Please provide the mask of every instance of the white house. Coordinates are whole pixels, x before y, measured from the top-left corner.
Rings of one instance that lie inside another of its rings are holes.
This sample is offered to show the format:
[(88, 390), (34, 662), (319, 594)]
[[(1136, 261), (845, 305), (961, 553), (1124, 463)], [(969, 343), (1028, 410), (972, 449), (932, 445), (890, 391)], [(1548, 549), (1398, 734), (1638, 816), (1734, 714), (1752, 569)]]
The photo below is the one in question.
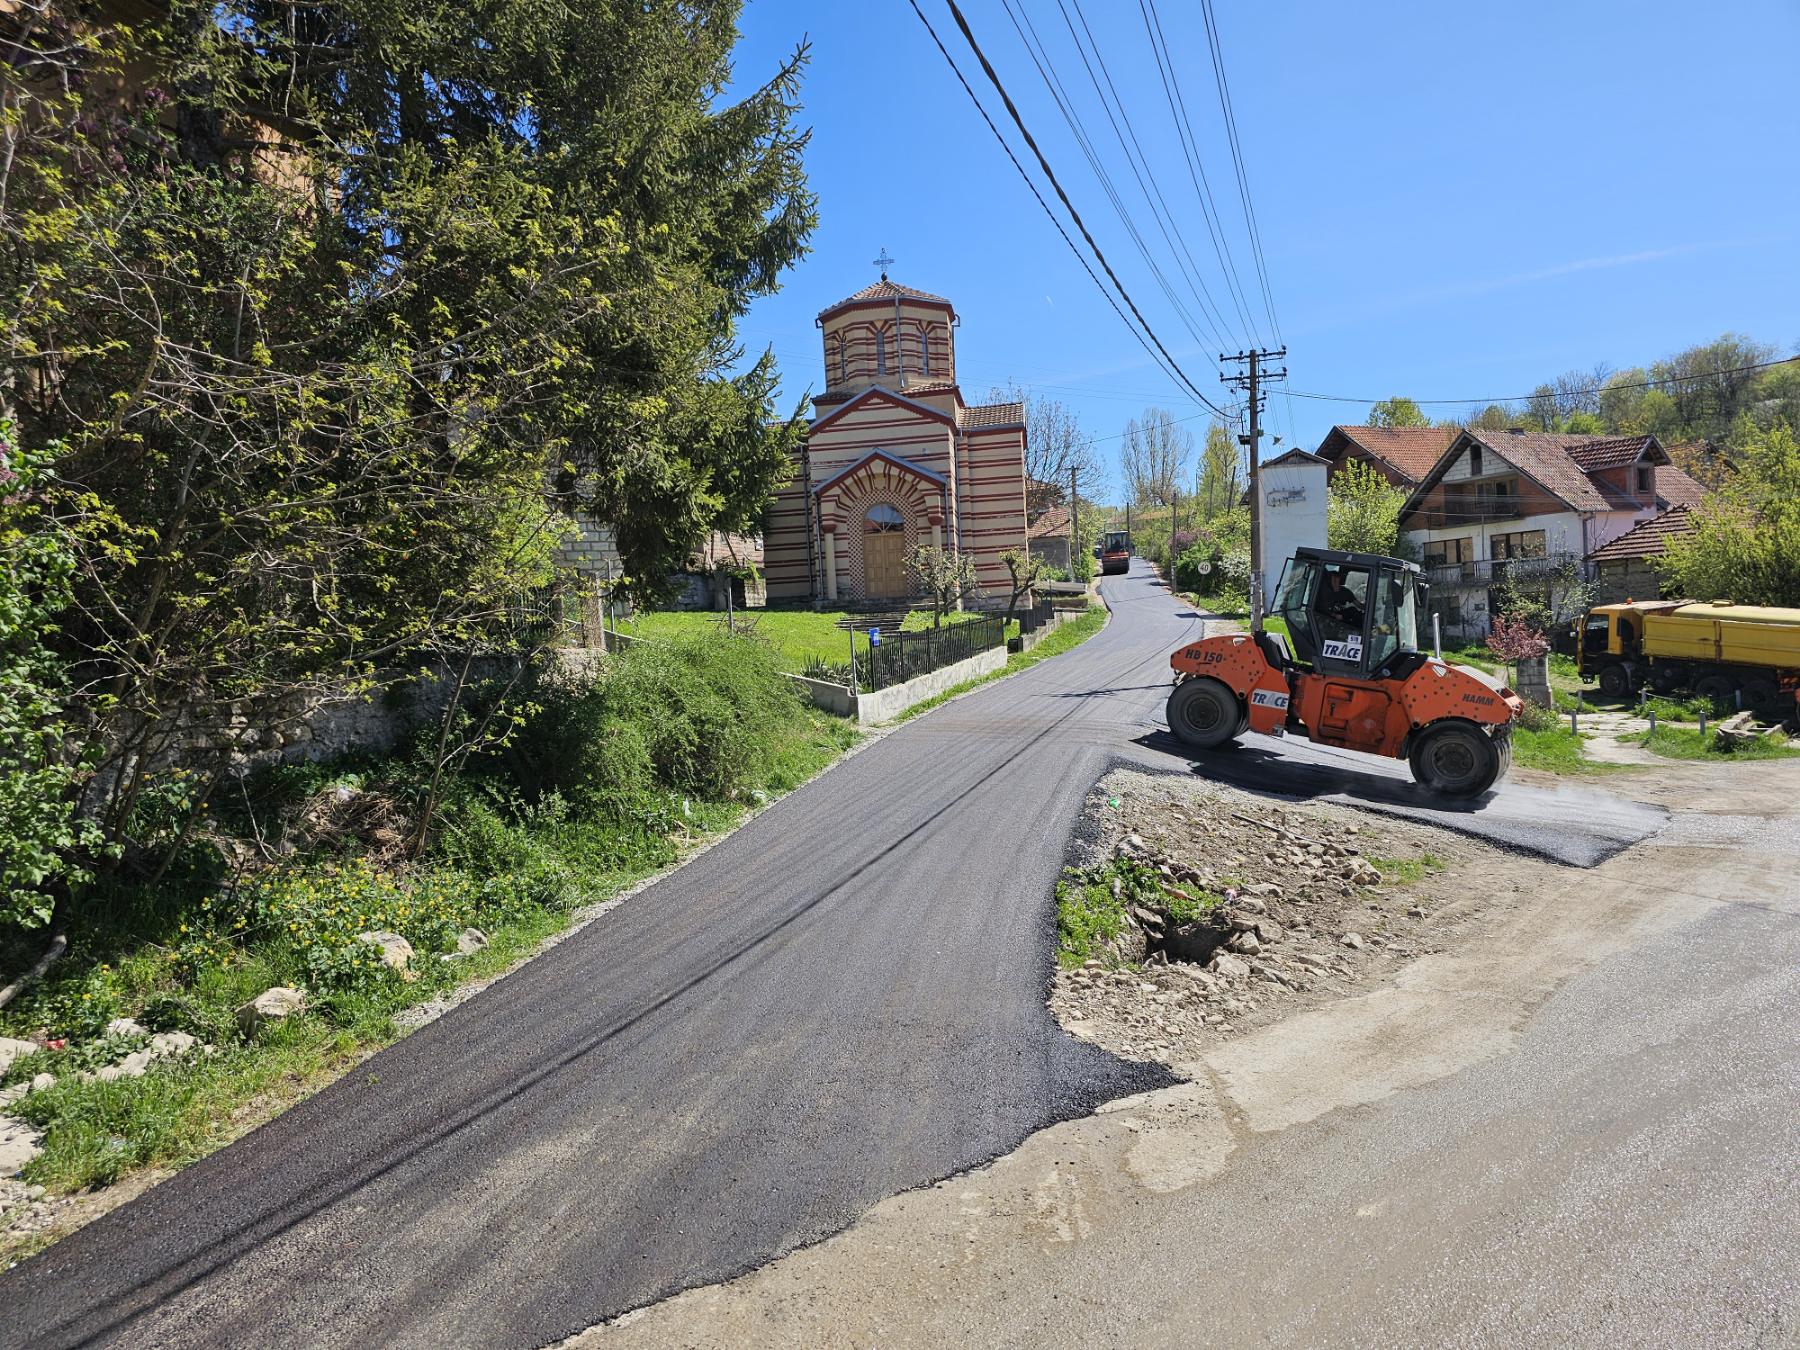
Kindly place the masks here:
[(1296, 448), (1258, 466), (1257, 476), (1261, 497), (1261, 559), (1257, 561), (1262, 573), (1265, 603), (1280, 579), (1282, 567), (1299, 546), (1322, 548), (1327, 545), (1327, 482), (1330, 464), (1317, 454)]
[(1432, 589), (1431, 604), (1448, 634), (1477, 637), (1488, 633), (1493, 605), (1491, 591), (1508, 578), (1549, 577), (1566, 565), (1581, 569), (1588, 555), (1673, 505), (1698, 502), (1704, 489), (1673, 464), (1655, 436), (1591, 436), (1516, 431), (1463, 430), (1412, 492), (1399, 517), (1400, 536), (1422, 557)]

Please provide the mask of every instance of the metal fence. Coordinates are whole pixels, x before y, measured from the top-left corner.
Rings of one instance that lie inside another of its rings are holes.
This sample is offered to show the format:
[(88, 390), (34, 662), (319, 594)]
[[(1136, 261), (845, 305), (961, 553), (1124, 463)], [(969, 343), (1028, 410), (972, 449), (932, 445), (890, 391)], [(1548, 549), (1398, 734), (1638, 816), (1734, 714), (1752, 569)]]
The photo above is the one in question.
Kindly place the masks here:
[(858, 672), (860, 685), (871, 693), (970, 658), (995, 647), (1003, 645), (1005, 636), (1003, 620), (996, 616), (985, 616), (914, 632), (884, 632), (865, 654)]

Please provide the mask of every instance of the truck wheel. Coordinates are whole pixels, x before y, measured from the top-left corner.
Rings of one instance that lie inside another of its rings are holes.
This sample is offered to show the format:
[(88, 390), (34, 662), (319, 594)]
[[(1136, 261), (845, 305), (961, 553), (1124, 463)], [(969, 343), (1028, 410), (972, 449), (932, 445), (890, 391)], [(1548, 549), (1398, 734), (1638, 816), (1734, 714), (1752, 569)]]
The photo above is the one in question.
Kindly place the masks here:
[(1599, 672), (1598, 680), (1600, 691), (1610, 698), (1625, 698), (1632, 692), (1632, 684), (1629, 674), (1622, 665), (1613, 664), (1605, 667)]
[(1680, 688), (1684, 682), (1685, 672), (1678, 667), (1660, 663), (1652, 669), (1650, 680), (1653, 688), (1660, 694), (1671, 694)]
[(1698, 680), (1694, 686), (1696, 695), (1711, 702), (1718, 713), (1735, 711), (1737, 700), (1737, 688), (1734, 681), (1722, 675), (1709, 675)]
[(1779, 720), (1784, 711), (1778, 686), (1772, 681), (1754, 678), (1745, 682), (1742, 687), (1743, 706), (1755, 712), (1758, 717), (1764, 720)]
[(1235, 694), (1218, 680), (1206, 677), (1186, 679), (1172, 691), (1166, 704), (1166, 718), (1171, 731), (1185, 746), (1203, 750), (1214, 749), (1228, 742), (1236, 735), (1240, 717), (1240, 708)]
[(1470, 723), (1450, 722), (1428, 729), (1417, 741), (1408, 757), (1415, 779), (1429, 790), (1451, 797), (1473, 797), (1487, 791), (1499, 777), (1503, 767), (1501, 753), (1491, 738)]

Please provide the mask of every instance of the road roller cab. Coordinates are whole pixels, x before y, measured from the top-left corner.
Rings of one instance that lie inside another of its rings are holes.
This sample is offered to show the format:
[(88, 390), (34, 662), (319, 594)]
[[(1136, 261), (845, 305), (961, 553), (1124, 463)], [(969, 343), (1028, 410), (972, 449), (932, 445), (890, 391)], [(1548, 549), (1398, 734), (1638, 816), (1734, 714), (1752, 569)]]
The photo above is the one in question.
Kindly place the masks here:
[(1445, 795), (1472, 796), (1488, 790), (1510, 764), (1510, 726), (1522, 707), (1516, 696), (1475, 671), (1447, 664), (1419, 650), (1417, 636), (1424, 586), (1419, 568), (1408, 561), (1376, 555), (1303, 548), (1286, 564), (1264, 627), (1253, 633), (1219, 635), (1183, 647), (1170, 656), (1177, 682), (1167, 706), (1170, 729), (1183, 743), (1197, 749), (1213, 749), (1248, 731), (1301, 735), (1318, 743), (1389, 757), (1407, 757), (1419, 782)]

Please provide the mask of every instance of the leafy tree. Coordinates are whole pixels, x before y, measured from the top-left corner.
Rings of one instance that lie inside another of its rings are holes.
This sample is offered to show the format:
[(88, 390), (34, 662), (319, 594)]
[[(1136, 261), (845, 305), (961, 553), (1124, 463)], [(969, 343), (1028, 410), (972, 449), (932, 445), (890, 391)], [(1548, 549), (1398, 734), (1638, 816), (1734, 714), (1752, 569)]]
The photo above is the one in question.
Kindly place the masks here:
[(1352, 459), (1330, 478), (1327, 508), (1327, 532), (1329, 547), (1340, 550), (1392, 555), (1397, 537), (1399, 516), (1408, 494), (1388, 481), (1381, 473), (1363, 461)]
[(1698, 600), (1729, 599), (1742, 603), (1800, 607), (1800, 445), (1791, 429), (1782, 425), (1756, 435), (1737, 450), (1737, 467), (1720, 490), (1709, 494), (1691, 514), (1692, 533), (1673, 539), (1659, 565), (1671, 590)]
[(1376, 402), (1371, 406), (1368, 418), (1368, 425), (1386, 428), (1420, 428), (1430, 426), (1430, 421), (1415, 401), (1409, 398), (1397, 396)]
[(1534, 626), (1527, 618), (1498, 614), (1493, 619), (1491, 631), (1486, 640), (1488, 649), (1509, 666), (1510, 682), (1516, 684), (1518, 663), (1545, 655), (1550, 649), (1550, 643), (1541, 628)]
[(908, 553), (906, 567), (921, 592), (928, 599), (933, 615), (934, 627), (941, 626), (946, 615), (959, 609), (964, 600), (978, 596), (980, 592), (974, 561), (971, 554), (929, 546), (917, 546)]
[(1514, 564), (1496, 588), (1494, 607), (1496, 615), (1504, 616), (1540, 632), (1563, 628), (1592, 607), (1597, 588), (1584, 577), (1579, 563), (1569, 560), (1552, 567), (1520, 568)]
[(1010, 548), (1001, 553), (1001, 560), (1008, 569), (1010, 592), (1004, 621), (1010, 623), (1016, 614), (1020, 600), (1043, 580), (1046, 566), (1042, 558), (1016, 548)]
[(1025, 411), (1026, 439), (1027, 515), (1034, 520), (1045, 510), (1067, 503), (1072, 470), (1077, 480), (1077, 491), (1097, 489), (1102, 469), (1091, 436), (1084, 430), (1076, 413), (1059, 401), (1039, 396), (1013, 386), (1004, 390), (996, 388), (989, 391), (989, 402), (1022, 402)]
[(1242, 461), (1239, 449), (1227, 427), (1221, 422), (1215, 421), (1209, 424), (1201, 455), (1197, 496), (1202, 521), (1209, 521), (1219, 514), (1236, 508), (1244, 488)]
[(1168, 410), (1152, 407), (1145, 410), (1142, 420), (1128, 418), (1121, 447), (1121, 469), (1131, 501), (1138, 508), (1173, 504), (1187, 475), (1187, 467), (1194, 450), (1192, 433), (1178, 423)]
[(582, 0), (552, 8), (515, 0), (475, 8), (432, 0), (402, 7), (300, 0), (179, 1), (118, 33), (27, 25), (15, 65), (69, 77), (7, 82), (0, 176), (0, 398), (17, 411), (23, 445), (57, 456), (39, 524), (74, 556), (70, 612), (54, 643), (72, 661), (74, 722), (95, 754), (86, 803), (119, 843), (155, 769), (196, 742), (214, 747), (213, 781), (232, 750), (265, 745), (320, 700), (369, 691), (413, 665), (453, 666), (469, 653), (512, 650), (518, 610), (546, 582), (561, 509), (579, 497), (614, 523), (630, 575), (653, 579), (711, 527), (744, 528), (788, 469), (799, 422), (774, 415), (772, 356), (737, 375), (736, 321), (802, 251), (815, 219), (795, 104), (804, 48), (744, 99), (725, 98), (738, 4)]
[(75, 853), (94, 842), (91, 829), (74, 820), (70, 795), (75, 770), (65, 757), (67, 673), (48, 643), (70, 591), (75, 559), (61, 541), (39, 527), (43, 473), (49, 457), (20, 451), (9, 425), (0, 424), (0, 923), (34, 928), (51, 920), (57, 900), (84, 877)]

